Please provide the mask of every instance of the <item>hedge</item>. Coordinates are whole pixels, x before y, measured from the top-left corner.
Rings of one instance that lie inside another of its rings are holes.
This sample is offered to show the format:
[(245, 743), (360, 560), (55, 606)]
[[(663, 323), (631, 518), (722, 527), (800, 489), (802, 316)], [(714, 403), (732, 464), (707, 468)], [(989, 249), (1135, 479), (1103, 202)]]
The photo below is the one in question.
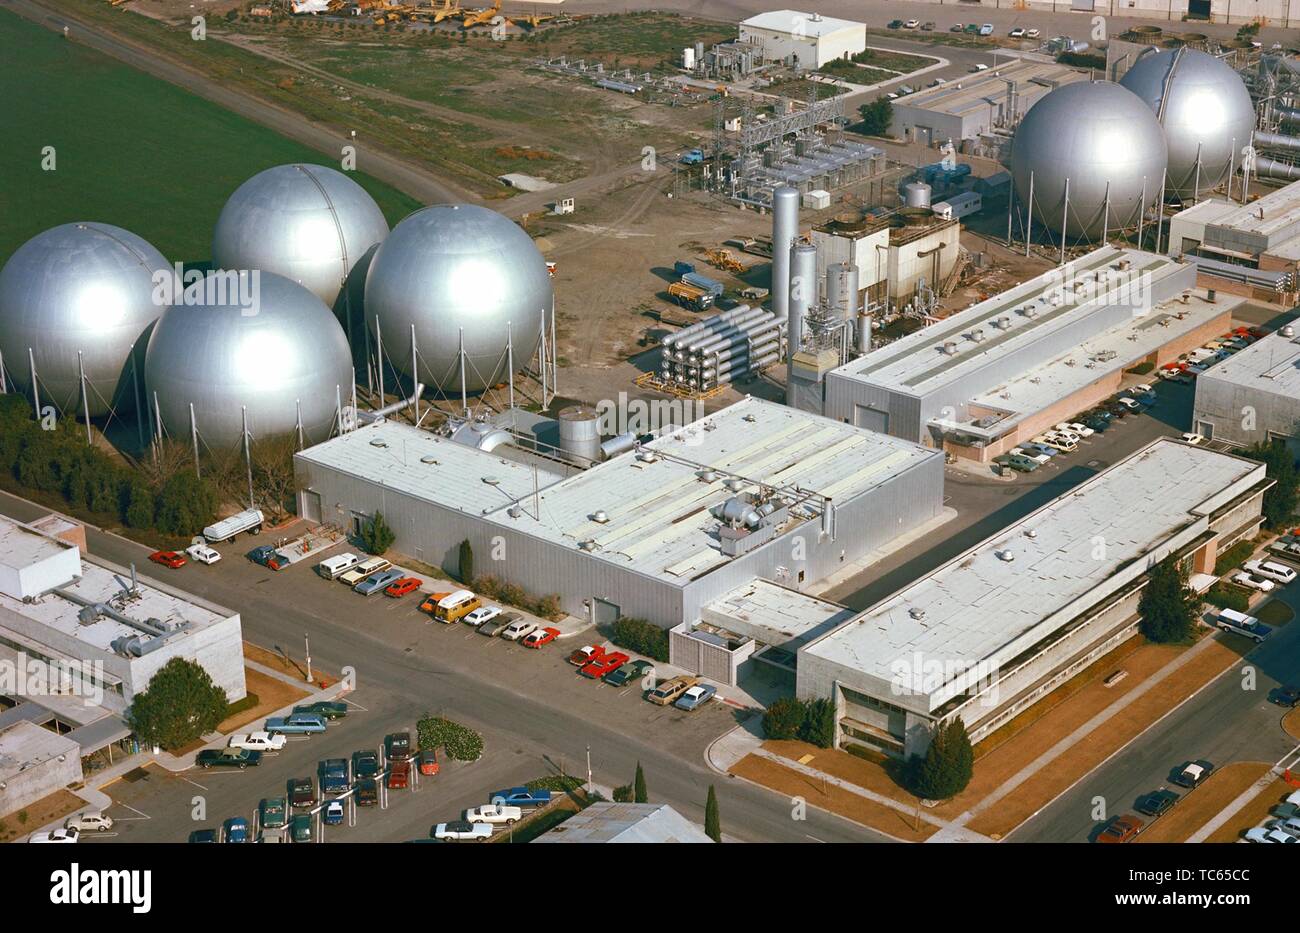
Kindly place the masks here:
[(441, 747), (448, 759), (464, 761), (474, 761), (482, 756), (484, 744), (482, 736), (468, 727), (442, 717), (435, 717), (428, 714), (417, 722), (418, 745), (421, 750), (429, 750)]
[(774, 701), (764, 714), (762, 725), (766, 738), (781, 740), (796, 738), (822, 748), (832, 747), (836, 728), (834, 703), (826, 699), (806, 701), (790, 697), (781, 697)]
[(1241, 612), (1247, 611), (1249, 607), (1249, 595), (1243, 590), (1238, 587), (1219, 582), (1213, 585), (1206, 595), (1206, 601), (1222, 609), (1229, 609)]
[(563, 775), (553, 775), (528, 781), (523, 785), (531, 790), (549, 790), (555, 793), (570, 793), (585, 786), (585, 781), (575, 776)]
[(1250, 540), (1242, 540), (1233, 545), (1225, 551), (1221, 552), (1217, 557), (1214, 571), (1216, 576), (1221, 576), (1245, 562), (1255, 550), (1255, 543)]
[(669, 640), (668, 631), (643, 619), (629, 617), (616, 620), (611, 626), (609, 638), (616, 645), (665, 663), (669, 661)]
[(563, 617), (559, 595), (551, 594), (541, 597), (533, 597), (519, 585), (503, 581), (490, 574), (474, 578), (472, 585), (474, 591), (499, 602), (519, 608), (550, 621), (555, 621)]

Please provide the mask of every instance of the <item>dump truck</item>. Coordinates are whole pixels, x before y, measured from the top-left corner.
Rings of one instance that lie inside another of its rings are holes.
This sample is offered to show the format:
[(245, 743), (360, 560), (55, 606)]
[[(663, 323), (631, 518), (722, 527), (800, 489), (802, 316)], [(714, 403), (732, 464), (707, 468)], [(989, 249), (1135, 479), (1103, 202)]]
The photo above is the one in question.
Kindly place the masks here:
[(691, 285), (704, 290), (710, 294), (715, 298), (721, 297), (723, 293), (724, 289), (722, 284), (712, 279), (697, 272), (692, 272), (683, 275), (681, 280), (683, 283)]
[(666, 291), (678, 304), (696, 311), (705, 311), (713, 305), (714, 295), (707, 290), (683, 281), (679, 281), (671, 284)]

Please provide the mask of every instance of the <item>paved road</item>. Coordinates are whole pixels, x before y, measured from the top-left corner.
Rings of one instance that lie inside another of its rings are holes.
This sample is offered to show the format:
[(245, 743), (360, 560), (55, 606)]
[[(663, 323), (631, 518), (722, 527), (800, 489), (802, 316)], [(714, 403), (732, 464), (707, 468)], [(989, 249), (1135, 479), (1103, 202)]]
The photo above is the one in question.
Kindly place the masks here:
[[(792, 820), (789, 799), (713, 772), (702, 761), (707, 744), (735, 724), (729, 707), (717, 705), (694, 716), (653, 706), (635, 696), (577, 678), (557, 652), (535, 652), (482, 638), (465, 627), (425, 623), (409, 600), (362, 599), (339, 585), (319, 579), (303, 563), (277, 574), (242, 560), (241, 551), (269, 540), (269, 535), (222, 547), (227, 558), (214, 567), (188, 566), (165, 577), (170, 583), (241, 612), (246, 638), (261, 645), (281, 646), (301, 660), (304, 633), (310, 633), (313, 664), (319, 669), (357, 668), (358, 702), (372, 711), (305, 753), (306, 757), (270, 763), (244, 793), (225, 790), (255, 773), (214, 777), (212, 812), (227, 816), (244, 814), (288, 776), (314, 769), (315, 758), (346, 754), (361, 746), (363, 727), (372, 747), (385, 733), (409, 724), (425, 710), (440, 711), (484, 731), (490, 749), (482, 764), (491, 781), (471, 773), (450, 797), (448, 809), (410, 808), (410, 822), (377, 830), (378, 838), (403, 839), (426, 832), (433, 815), (452, 816), (459, 807), (474, 805), (508, 778), (537, 777), (555, 770), (547, 764), (563, 760), (569, 773), (578, 769), (590, 744), (596, 783), (613, 786), (630, 782), (638, 761), (643, 762), (654, 799), (668, 802), (689, 818), (701, 823), (708, 785), (716, 783), (725, 832), (745, 841), (885, 841), (878, 833), (816, 810), (803, 823)], [(144, 562), (149, 549), (87, 528), (89, 552), (121, 564), (136, 563), (147, 576), (155, 569)], [(158, 804), (168, 815), (157, 827), (164, 839), (183, 837), (193, 825), (182, 810), (186, 797), (173, 794)], [(47, 513), (47, 509), (0, 493), (0, 512), (23, 521)], [(136, 829), (137, 838), (147, 838), (152, 830)]]
[[(1167, 717), (1150, 732), (1142, 736), (1016, 830), (1009, 838), (1014, 842), (1085, 841), (1100, 827), (1091, 817), (1094, 796), (1107, 800), (1107, 812), (1114, 815), (1131, 810), (1138, 796), (1169, 784), (1174, 771), (1190, 760), (1206, 759), (1219, 767), (1238, 761), (1277, 762), (1297, 744), (1280, 726), (1285, 710), (1265, 700), (1270, 690), (1283, 683), (1293, 683), (1300, 668), (1300, 623), (1292, 622), (1247, 655), (1244, 659)], [(1278, 596), (1293, 609), (1300, 609), (1300, 584), (1291, 584)], [(1243, 664), (1257, 671), (1256, 689), (1244, 690)]]

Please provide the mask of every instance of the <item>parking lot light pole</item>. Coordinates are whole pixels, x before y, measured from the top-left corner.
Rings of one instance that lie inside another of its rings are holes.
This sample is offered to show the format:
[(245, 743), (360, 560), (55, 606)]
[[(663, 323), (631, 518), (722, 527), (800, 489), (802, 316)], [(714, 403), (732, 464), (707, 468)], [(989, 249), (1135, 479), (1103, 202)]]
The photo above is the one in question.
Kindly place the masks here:
[(309, 639), (309, 633), (304, 633), (306, 661), (306, 680), (309, 684), (312, 680), (311, 661)]
[(587, 771), (587, 778), (586, 793), (590, 796), (592, 789), (591, 751), (589, 744), (586, 747)]

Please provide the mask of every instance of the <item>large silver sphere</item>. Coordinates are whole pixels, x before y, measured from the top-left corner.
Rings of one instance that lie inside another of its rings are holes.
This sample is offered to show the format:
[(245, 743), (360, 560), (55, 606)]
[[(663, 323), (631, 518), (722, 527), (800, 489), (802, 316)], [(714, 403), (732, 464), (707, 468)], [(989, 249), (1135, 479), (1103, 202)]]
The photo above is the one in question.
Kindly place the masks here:
[(151, 405), (156, 394), (162, 421), (168, 435), (183, 442), (190, 437), (190, 403), (201, 440), (211, 449), (227, 449), (242, 442), (242, 407), (246, 405), (249, 433), (255, 442), (295, 432), (299, 403), (306, 441), (319, 441), (327, 437), (336, 413), (336, 400), (350, 393), (351, 367), (349, 348), (342, 327), (317, 296), (286, 278), (265, 271), (258, 274), (240, 272), (241, 289), (255, 297), (247, 306), (232, 287), (223, 295), (209, 293), (211, 282), (198, 282), (185, 291), (184, 301), (168, 309), (155, 326), (148, 343), (145, 362), (145, 380)]
[(361, 186), (337, 170), (313, 164), (290, 164), (267, 169), (247, 180), (226, 200), (213, 234), (212, 265), (225, 270), (258, 269), (284, 276), (304, 286), (342, 316), (345, 283), (352, 279), (351, 296), (361, 298), (363, 274), (376, 246), (388, 235), (388, 225), (378, 206)]
[(11, 383), (30, 396), (31, 388), (29, 348), (34, 358), (42, 405), (48, 401), (67, 414), (83, 412), (78, 352), (86, 375), (88, 407), (93, 418), (132, 403), (130, 357), (138, 343), (165, 306), (155, 299), (155, 276), (172, 274), (166, 259), (150, 243), (130, 232), (108, 224), (84, 222), (60, 225), (35, 236), (14, 252), (0, 272), (0, 353)]
[(1144, 101), (1158, 117), (1165, 131), (1168, 148), (1168, 189), (1184, 198), (1211, 190), (1225, 180), (1233, 163), (1241, 163), (1240, 150), (1250, 143), (1255, 117), (1250, 95), (1239, 75), (1229, 65), (1209, 54), (1188, 48), (1145, 55), (1125, 74), (1120, 83)]
[(466, 357), (464, 381), (469, 392), (506, 380), (506, 348), (513, 337), (514, 366), (521, 368), (536, 351), (544, 321), (548, 321), (553, 292), (545, 261), (529, 236), (518, 225), (495, 211), (471, 205), (436, 205), (419, 210), (400, 222), (377, 251), (368, 274), (365, 291), (366, 319), (372, 330), (377, 316), (385, 357), (410, 377), (412, 333), (414, 327), (421, 382), (450, 392), (461, 387), (459, 351), (462, 330)]
[(1097, 239), (1108, 229), (1137, 225), (1141, 211), (1157, 200), (1168, 153), (1163, 132), (1152, 111), (1134, 93), (1112, 82), (1077, 82), (1050, 91), (1028, 111), (1014, 134), (1011, 165), (1018, 202), (1023, 205), (1029, 204), (1031, 175), (1033, 179), (1033, 222), (1059, 233), (1064, 219), (1067, 235)]

